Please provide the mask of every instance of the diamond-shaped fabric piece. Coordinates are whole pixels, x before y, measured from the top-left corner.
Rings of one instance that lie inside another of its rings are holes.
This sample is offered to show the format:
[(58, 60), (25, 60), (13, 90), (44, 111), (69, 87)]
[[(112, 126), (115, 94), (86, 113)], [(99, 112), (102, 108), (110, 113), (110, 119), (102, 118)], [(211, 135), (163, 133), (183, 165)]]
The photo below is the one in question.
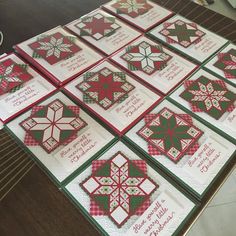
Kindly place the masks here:
[(50, 153), (56, 149), (56, 148), (65, 143), (74, 136), (76, 135), (76, 133), (88, 124), (83, 120), (69, 108), (59, 100), (57, 99), (52, 102), (46, 106), (44, 106), (36, 112), (35, 112), (29, 117), (20, 123), (20, 125), (26, 132), (32, 138), (48, 153)]
[(196, 24), (193, 24), (185, 22), (181, 20), (178, 20), (174, 22), (169, 24), (163, 24), (164, 28), (159, 32), (161, 34), (168, 39), (186, 48), (188, 47), (197, 41), (199, 41), (205, 34), (204, 32), (198, 29)]
[(138, 70), (150, 75), (159, 70), (161, 70), (167, 66), (167, 62), (173, 57), (163, 51), (162, 46), (158, 44), (154, 45), (152, 45), (147, 42), (144, 41), (134, 46), (130, 46), (126, 48), (126, 52), (120, 57), (123, 59), (128, 63), (128, 68), (132, 71)]
[(228, 52), (224, 53), (220, 53), (216, 56), (218, 56), (218, 60), (214, 64), (215, 67), (223, 71), (226, 78), (229, 79), (236, 79), (236, 50), (234, 49), (230, 49)]
[(117, 12), (117, 14), (124, 14), (129, 16), (133, 18), (135, 18), (146, 13), (151, 9), (153, 8), (153, 6), (149, 4), (148, 4), (146, 0), (117, 0), (116, 3), (112, 4), (111, 6), (115, 8)]
[(203, 132), (195, 126), (182, 118), (182, 117), (167, 108), (163, 108), (160, 112), (156, 114), (154, 118), (142, 127), (137, 133), (141, 137), (146, 141), (157, 149), (163, 154), (175, 162), (179, 161), (199, 139), (202, 136)]
[(76, 53), (80, 51), (81, 50), (83, 50), (73, 42), (70, 38), (65, 36), (62, 33), (58, 32), (51, 35), (48, 35), (44, 37), (39, 38), (36, 42), (29, 44), (29, 46), (33, 51), (35, 53), (41, 57), (50, 64), (53, 65), (72, 56)]
[(27, 72), (28, 71), (21, 66), (16, 63), (11, 59), (7, 59), (5, 60), (0, 62), (0, 95), (2, 95), (11, 91), (29, 80), (33, 78), (33, 76)]
[[(136, 214), (137, 210), (143, 205), (146, 205), (147, 200), (150, 199), (151, 194), (159, 187), (145, 172), (136, 165), (134, 161), (129, 160), (122, 152), (118, 152), (112, 157), (107, 161), (98, 164), (99, 167), (87, 178), (83, 182), (79, 184), (85, 192), (90, 196), (92, 202), (97, 204), (104, 214), (109, 216), (114, 223), (120, 228), (131, 216)], [(123, 161), (118, 161), (117, 158), (121, 158)], [(93, 181), (97, 182), (95, 185)], [(118, 162), (119, 166), (116, 166)], [(92, 187), (96, 185), (96, 188)]]
[(125, 73), (121, 72), (114, 72), (109, 69), (105, 67), (99, 71), (95, 73), (89, 73), (89, 76), (84, 76), (87, 78), (83, 82), (79, 83), (76, 87), (84, 94), (91, 98), (95, 102), (104, 109), (107, 110), (113, 105), (118, 102), (126, 96), (131, 91), (135, 88), (132, 84), (127, 81)]
[(116, 32), (116, 30), (120, 28), (121, 27), (120, 25), (116, 23), (115, 17), (106, 17), (104, 16), (100, 13), (96, 13), (95, 15), (83, 17), (80, 22), (75, 25), (80, 31), (80, 36), (90, 36), (96, 40), (99, 40)]
[(228, 109), (228, 108), (232, 106), (236, 98), (236, 96), (233, 92), (229, 91), (226, 87), (222, 87), (220, 84), (213, 80), (211, 80), (205, 77), (206, 76), (201, 76), (196, 80), (181, 93), (180, 96), (181, 97), (187, 101), (192, 105), (198, 108), (212, 117), (218, 120)]

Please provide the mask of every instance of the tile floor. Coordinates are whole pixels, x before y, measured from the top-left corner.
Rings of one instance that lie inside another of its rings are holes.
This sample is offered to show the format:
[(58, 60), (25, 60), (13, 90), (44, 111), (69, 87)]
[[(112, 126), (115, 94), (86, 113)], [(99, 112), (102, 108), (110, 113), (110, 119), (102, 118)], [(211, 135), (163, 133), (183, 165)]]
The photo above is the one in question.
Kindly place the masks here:
[[(233, 172), (212, 200), (208, 206), (203, 212), (199, 218), (190, 230), (187, 236), (236, 236), (236, 226), (235, 222), (236, 206), (236, 167)], [(232, 8), (230, 4), (229, 4), (227, 0), (215, 0), (215, 3), (206, 7), (219, 13), (235, 20), (236, 20), (236, 9)]]
[(187, 236), (235, 236), (236, 234), (235, 214), (236, 212), (236, 167), (219, 191), (215, 196), (196, 222), (190, 230)]

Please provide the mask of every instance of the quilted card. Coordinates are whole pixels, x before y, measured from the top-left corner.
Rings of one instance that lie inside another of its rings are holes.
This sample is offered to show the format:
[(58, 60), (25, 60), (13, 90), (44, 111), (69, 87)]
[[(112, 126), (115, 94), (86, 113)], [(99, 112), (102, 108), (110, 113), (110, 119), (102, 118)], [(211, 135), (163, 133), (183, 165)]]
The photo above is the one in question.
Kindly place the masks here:
[(151, 9), (153, 8), (153, 6), (149, 4), (148, 4), (146, 0), (117, 0), (114, 4), (110, 5), (116, 9), (116, 13), (119, 14), (125, 14), (133, 18), (135, 18), (146, 13)]
[(167, 108), (163, 108), (159, 113), (154, 116), (154, 118), (138, 131), (138, 135), (139, 135), (150, 144), (152, 145), (162, 153), (175, 162), (179, 161), (190, 149), (191, 147), (195, 145), (203, 133), (201, 130), (177, 114)]
[(82, 49), (76, 45), (73, 41), (73, 37), (67, 37), (60, 33), (61, 32), (56, 32), (56, 33), (49, 35), (42, 35), (34, 42), (28, 45), (33, 51), (34, 52), (33, 56), (36, 57), (41, 57), (45, 59), (48, 63), (52, 65), (72, 56), (76, 53)]
[[(76, 86), (80, 91), (104, 109), (107, 110), (113, 105), (121, 100), (125, 97), (127, 97), (128, 93), (135, 88), (132, 84), (127, 81), (125, 73), (121, 72), (114, 72), (108, 68), (105, 67), (97, 72), (89, 72), (85, 74), (86, 79), (80, 83)], [(86, 97), (84, 97), (84, 101), (87, 102)]]
[(12, 59), (9, 58), (0, 62), (0, 95), (10, 92), (11, 90), (19, 88), (20, 85), (33, 78), (33, 77), (30, 73), (29, 74), (25, 68), (28, 66), (24, 64), (19, 64), (15, 63)]
[(226, 52), (222, 52), (217, 54), (218, 59), (213, 65), (217, 68), (224, 72), (225, 77), (228, 79), (236, 79), (236, 49), (234, 49), (232, 48)]
[(75, 25), (79, 30), (80, 28), (80, 36), (90, 36), (94, 38), (95, 40), (99, 40), (114, 33), (116, 30), (120, 28), (120, 25), (116, 23), (115, 18), (113, 17), (107, 17), (99, 13), (96, 13), (96, 14), (82, 18), (80, 23), (79, 23)]
[(48, 153), (50, 153), (58, 147), (63, 144), (76, 134), (79, 130), (83, 128), (87, 125), (85, 121), (78, 116), (74, 111), (64, 104), (58, 99), (56, 99), (46, 106), (42, 106), (42, 108), (31, 114), (31, 116), (24, 120), (20, 123), (21, 127), (25, 130), (28, 136), (39, 145)]
[[(114, 223), (120, 228), (131, 216), (135, 214), (140, 207), (146, 203), (152, 194), (159, 186), (140, 168), (136, 165), (134, 161), (129, 160), (122, 152), (117, 152), (111, 159), (102, 164), (102, 165), (80, 184), (82, 188), (99, 207), (105, 214), (109, 216)], [(92, 165), (96, 165), (98, 161), (94, 161)], [(141, 165), (145, 165), (144, 161)]]
[(132, 71), (138, 70), (150, 75), (159, 70), (161, 70), (167, 66), (167, 62), (173, 57), (163, 51), (162, 47), (160, 44), (152, 45), (145, 41), (143, 41), (137, 45), (131, 46), (126, 47), (126, 52), (120, 57), (123, 59), (128, 63), (128, 68)]
[(201, 76), (196, 80), (189, 85), (180, 95), (180, 97), (181, 97), (187, 101), (193, 106), (198, 108), (212, 117), (218, 120), (233, 104), (236, 98), (236, 96), (233, 92), (229, 91), (226, 87), (221, 85), (223, 83), (224, 86), (224, 82), (222, 80), (221, 84), (216, 81), (211, 80), (204, 76)]
[(198, 29), (197, 25), (194, 23), (188, 23), (182, 20), (178, 20), (172, 23), (167, 23), (163, 24), (164, 26), (164, 28), (160, 31), (160, 35), (161, 34), (167, 38), (169, 43), (176, 43), (186, 48), (193, 44), (194, 42), (198, 42), (202, 39), (200, 38), (205, 35), (205, 32), (202, 31)]

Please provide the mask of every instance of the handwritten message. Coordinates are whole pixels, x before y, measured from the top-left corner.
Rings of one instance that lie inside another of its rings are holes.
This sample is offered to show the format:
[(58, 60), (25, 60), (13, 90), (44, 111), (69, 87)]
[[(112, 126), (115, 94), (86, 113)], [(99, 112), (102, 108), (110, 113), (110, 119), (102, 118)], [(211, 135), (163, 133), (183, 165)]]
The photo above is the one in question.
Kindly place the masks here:
[(185, 172), (186, 171), (192, 176), (199, 182), (201, 183), (205, 183), (210, 177), (215, 175), (220, 167), (221, 164), (223, 159), (225, 158), (228, 151), (225, 147), (210, 137), (204, 142), (196, 152), (188, 161), (184, 167)]
[(136, 92), (131, 95), (124, 101), (120, 104), (113, 110), (110, 112), (115, 116), (119, 116), (120, 120), (120, 122), (124, 123), (128, 123), (139, 116), (147, 107), (147, 106), (151, 105), (152, 101), (145, 93), (140, 90), (137, 90)]
[(8, 112), (13, 113), (22, 109), (35, 102), (47, 94), (47, 90), (39, 81), (35, 80), (17, 91), (9, 95), (0, 101), (0, 107), (6, 107)]
[(96, 132), (96, 130), (89, 128), (91, 129), (89, 129), (79, 136), (73, 141), (66, 146), (53, 156), (61, 163), (61, 164), (65, 169), (65, 170), (69, 172), (80, 166), (99, 150), (103, 144), (104, 140), (102, 136)]
[(236, 131), (236, 107), (227, 117), (224, 121), (225, 126), (226, 125), (235, 131)]
[(217, 42), (210, 38), (203, 38), (199, 43), (195, 44), (194, 48), (202, 53), (206, 54), (212, 51), (217, 46)]
[(175, 221), (184, 209), (166, 193), (162, 192), (158, 197), (144, 213), (135, 223), (129, 230), (126, 235), (132, 236), (136, 235), (137, 236), (157, 236), (161, 235), (163, 236), (168, 234), (168, 229)]

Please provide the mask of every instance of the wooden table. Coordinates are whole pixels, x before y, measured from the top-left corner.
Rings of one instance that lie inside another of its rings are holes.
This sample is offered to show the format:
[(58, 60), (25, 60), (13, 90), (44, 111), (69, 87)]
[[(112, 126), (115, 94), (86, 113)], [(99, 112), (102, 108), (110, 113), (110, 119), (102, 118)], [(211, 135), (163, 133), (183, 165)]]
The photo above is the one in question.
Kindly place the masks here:
[[(95, 228), (85, 219), (79, 211), (60, 191), (50, 180), (42, 170), (31, 160), (30, 155), (29, 156), (4, 129), (0, 131), (0, 199), (2, 200), (0, 204), (0, 236), (51, 236), (78, 236), (80, 235), (93, 236), (99, 235)], [(4, 35), (4, 42), (0, 49), (0, 54), (12, 51), (12, 46), (58, 25), (63, 25), (93, 10), (108, 1), (106, 0), (32, 0), (0, 0), (0, 29)], [(156, 0), (156, 2), (174, 11), (223, 36), (236, 43), (236, 22), (228, 18), (193, 3), (188, 0)], [(185, 232), (204, 208), (230, 172), (235, 164), (235, 160), (232, 160), (227, 167), (216, 184), (211, 187), (208, 195), (204, 198), (200, 209), (187, 223), (181, 234)]]

